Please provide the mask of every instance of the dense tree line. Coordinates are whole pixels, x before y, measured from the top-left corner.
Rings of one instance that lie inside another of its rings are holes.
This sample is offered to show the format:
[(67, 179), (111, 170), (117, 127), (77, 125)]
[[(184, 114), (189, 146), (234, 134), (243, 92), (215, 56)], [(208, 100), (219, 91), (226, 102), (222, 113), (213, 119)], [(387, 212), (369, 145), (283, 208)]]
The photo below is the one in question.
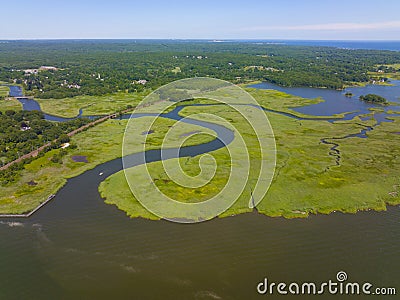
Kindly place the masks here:
[[(63, 143), (69, 142), (69, 137), (67, 133), (80, 127), (90, 122), (90, 120), (85, 118), (81, 118), (64, 122), (58, 123), (45, 120), (42, 112), (36, 111), (17, 111), (8, 110), (4, 114), (0, 112), (0, 165), (2, 166), (13, 160), (38, 148), (51, 141), (51, 146), (44, 151), (60, 148)], [(26, 159), (22, 162), (12, 165), (5, 170), (0, 171), (0, 185), (6, 185), (16, 180), (19, 176), (19, 171), (23, 169), (25, 164), (30, 162), (33, 158)], [(68, 150), (62, 149), (50, 159), (55, 163), (61, 163), (63, 157)], [(75, 148), (75, 145), (71, 145), (68, 149)], [(44, 152), (40, 152), (39, 156), (44, 155)]]
[(46, 143), (55, 140), (54, 147), (59, 147), (60, 143), (64, 143), (69, 139), (66, 133), (78, 128), (89, 122), (89, 120), (84, 118), (58, 123), (44, 120), (43, 113), (36, 111), (19, 111), (8, 110), (4, 114), (0, 112), (0, 151), (1, 155), (0, 160), (0, 165), (4, 165), (13, 160), (36, 149)]
[[(350, 82), (365, 82), (369, 80), (368, 71), (376, 69), (376, 65), (396, 63), (400, 60), (400, 53), (391, 51), (363, 50), (353, 50), (325, 47), (292, 46), (233, 42), (222, 43), (173, 41), (11, 41), (0, 45), (0, 81), (15, 82), (23, 84), (26, 94), (44, 98), (54, 98), (73, 97), (77, 95), (101, 95), (118, 91), (136, 92), (146, 88), (153, 89), (177, 79), (199, 76), (209, 76), (236, 82), (251, 80), (264, 80), (284, 86), (301, 86), (324, 87), (339, 89)], [(25, 74), (24, 69), (38, 68), (44, 66), (56, 66), (57, 70), (40, 71), (35, 74)], [(148, 82), (137, 82), (144, 79)]]

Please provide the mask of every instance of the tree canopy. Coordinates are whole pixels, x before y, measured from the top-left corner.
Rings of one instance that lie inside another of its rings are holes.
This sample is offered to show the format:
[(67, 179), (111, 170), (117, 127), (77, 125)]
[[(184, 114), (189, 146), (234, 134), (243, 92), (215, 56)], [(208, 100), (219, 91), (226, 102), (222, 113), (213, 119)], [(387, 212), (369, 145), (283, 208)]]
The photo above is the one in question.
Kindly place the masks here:
[[(325, 47), (294, 46), (237, 42), (213, 43), (202, 41), (108, 41), (67, 41), (11, 41), (5, 44), (0, 44), (0, 81), (13, 82), (23, 85), (26, 94), (41, 98), (62, 98), (80, 95), (102, 95), (119, 91), (133, 92), (156, 88), (174, 80), (192, 77), (214, 77), (237, 83), (252, 80), (268, 81), (283, 86), (306, 86), (339, 89), (354, 82), (367, 82), (370, 78), (367, 71), (375, 70), (377, 65), (391, 64), (400, 61), (400, 53), (391, 51), (371, 50), (354, 50)], [(57, 69), (41, 68), (41, 66), (52, 66)]]
[(385, 104), (387, 103), (387, 99), (381, 96), (374, 94), (367, 94), (366, 96), (362, 95), (358, 98), (361, 100), (367, 102), (374, 103)]

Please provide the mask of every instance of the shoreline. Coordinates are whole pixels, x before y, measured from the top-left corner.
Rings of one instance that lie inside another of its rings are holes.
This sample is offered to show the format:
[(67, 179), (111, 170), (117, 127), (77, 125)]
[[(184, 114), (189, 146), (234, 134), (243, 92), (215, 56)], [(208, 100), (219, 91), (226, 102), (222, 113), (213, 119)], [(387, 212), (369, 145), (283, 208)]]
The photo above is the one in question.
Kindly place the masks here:
[[(354, 210), (344, 210), (340, 208), (336, 208), (331, 210), (323, 211), (303, 211), (299, 210), (295, 211), (283, 211), (282, 214), (268, 214), (261, 211), (256, 207), (251, 211), (241, 212), (236, 214), (224, 215), (217, 216), (209, 220), (210, 221), (216, 219), (221, 219), (229, 217), (235, 217), (242, 214), (251, 213), (255, 212), (260, 215), (270, 218), (283, 218), (287, 220), (298, 219), (307, 219), (313, 216), (324, 215), (330, 215), (334, 213), (350, 214), (354, 215), (358, 213), (375, 212), (379, 213), (381, 212), (385, 212), (389, 209), (397, 207), (400, 205), (400, 200), (396, 203), (384, 202), (384, 207), (377, 207), (361, 208)], [(45, 201), (41, 203), (32, 210), (26, 213), (20, 214), (0, 214), (0, 218), (29, 218), (54, 199), (59, 191), (65, 184), (65, 183), (56, 189), (55, 194), (50, 194)], [(119, 209), (117, 205), (113, 204), (109, 205), (106, 201), (106, 197), (99, 190), (99, 195), (107, 206), (112, 206), (117, 207), (120, 211), (124, 212), (126, 216), (130, 219), (141, 219), (149, 221), (162, 221), (167, 219), (157, 218), (155, 219), (140, 215), (132, 217), (125, 211)], [(94, 169), (100, 165), (96, 165), (91, 169), (89, 169), (82, 173), (70, 178), (66, 178), (66, 180), (76, 177)]]
[(28, 218), (38, 211), (40, 209), (50, 202), (50, 201), (56, 197), (56, 195), (55, 194), (51, 194), (45, 201), (41, 203), (35, 208), (31, 211), (24, 214), (0, 214), (0, 218)]

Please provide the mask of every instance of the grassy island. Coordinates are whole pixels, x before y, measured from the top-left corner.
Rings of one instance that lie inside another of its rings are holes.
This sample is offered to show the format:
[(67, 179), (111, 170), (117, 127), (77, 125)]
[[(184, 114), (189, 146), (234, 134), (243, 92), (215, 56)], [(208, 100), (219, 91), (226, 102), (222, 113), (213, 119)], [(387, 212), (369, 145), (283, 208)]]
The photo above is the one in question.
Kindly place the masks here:
[[(400, 169), (398, 156), (400, 152), (400, 135), (391, 134), (400, 124), (400, 118), (395, 118), (393, 123), (384, 123), (368, 134), (367, 140), (356, 137), (341, 139), (346, 135), (359, 132), (367, 126), (374, 126), (375, 120), (362, 122), (358, 117), (350, 121), (339, 121), (332, 123), (321, 120), (298, 120), (272, 112), (266, 112), (274, 130), (277, 146), (277, 165), (273, 182), (268, 193), (256, 208), (260, 213), (270, 216), (283, 216), (288, 218), (305, 217), (311, 214), (322, 213), (326, 214), (336, 211), (354, 213), (360, 210), (385, 210), (387, 204), (395, 204), (400, 202)], [(100, 186), (101, 195), (106, 199), (106, 203), (113, 204), (126, 212), (129, 217), (158, 218), (144, 210), (140, 203), (133, 197), (122, 171), (107, 178)], [(180, 201), (185, 202), (196, 200), (201, 202), (212, 190), (214, 194), (223, 187), (227, 169), (222, 168), (208, 185), (196, 191), (179, 187), (169, 181), (161, 166), (161, 162), (155, 162), (148, 165), (157, 186), (164, 192), (178, 194)], [(264, 91), (249, 89), (259, 103), (273, 109), (278, 104), (292, 107), (301, 105), (304, 99), (273, 91)], [(228, 116), (234, 125), (246, 130), (238, 115), (222, 105), (209, 107), (186, 107), (180, 112), (184, 116), (194, 113), (207, 112), (226, 117)], [(220, 217), (228, 216), (251, 211), (248, 205), (248, 200), (251, 183), (254, 178), (250, 178), (249, 184), (237, 202)], [(197, 174), (199, 157), (179, 159), (189, 173)], [(228, 162), (224, 148), (211, 153), (220, 166), (227, 166)], [(257, 166), (257, 148), (252, 159)], [(269, 105), (272, 96), (280, 100)], [(388, 150), (383, 154), (380, 150), (382, 145)], [(333, 145), (337, 145), (337, 154), (332, 149)], [(322, 139), (334, 144), (322, 143)], [(249, 131), (249, 139), (253, 138)], [(136, 174), (141, 172), (137, 169)]]
[(353, 97), (353, 93), (349, 92), (347, 92), (346, 91), (345, 96), (350, 98)]

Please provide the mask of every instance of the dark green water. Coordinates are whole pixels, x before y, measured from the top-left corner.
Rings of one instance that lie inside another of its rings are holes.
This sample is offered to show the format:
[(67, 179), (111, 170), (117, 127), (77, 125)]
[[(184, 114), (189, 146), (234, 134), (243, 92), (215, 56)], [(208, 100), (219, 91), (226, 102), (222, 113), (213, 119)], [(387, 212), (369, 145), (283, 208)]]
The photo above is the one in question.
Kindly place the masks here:
[[(351, 281), (363, 282), (368, 281), (376, 286), (400, 288), (400, 207), (390, 207), (387, 212), (363, 212), (352, 215), (336, 213), (327, 216), (321, 215), (299, 220), (286, 220), (282, 218), (272, 218), (252, 213), (192, 225), (137, 219), (130, 219), (114, 207), (104, 204), (97, 191), (99, 182), (122, 167), (119, 159), (107, 163), (70, 180), (50, 203), (29, 219), (0, 219), (0, 299), (239, 299), (288, 298), (284, 296), (257, 295), (256, 285), (265, 277), (274, 282), (335, 281), (337, 271), (346, 271)], [(365, 296), (325, 296), (320, 298), (334, 298), (365, 299)], [(367, 298), (386, 299), (396, 299), (396, 297), (382, 296)], [(304, 296), (293, 296), (298, 299), (309, 299)], [(99, 172), (105, 173), (100, 178)]]
[[(253, 213), (191, 225), (176, 224), (165, 221), (130, 220), (114, 207), (104, 205), (100, 198), (74, 198), (75, 192), (62, 190), (53, 203), (25, 222), (19, 224), (3, 223), (0, 227), (2, 242), (0, 246), (0, 299), (215, 299), (254, 299), (272, 296), (259, 296), (256, 292), (255, 285), (265, 277), (275, 281), (323, 281), (334, 278), (338, 271), (345, 270), (351, 280), (363, 282), (368, 281), (380, 286), (397, 286), (400, 275), (400, 252), (399, 207), (391, 207), (388, 212), (365, 212), (354, 215), (334, 214), (327, 216), (313, 216), (305, 220), (287, 220), (280, 218), (271, 218)], [(365, 298), (353, 296), (356, 300)]]

